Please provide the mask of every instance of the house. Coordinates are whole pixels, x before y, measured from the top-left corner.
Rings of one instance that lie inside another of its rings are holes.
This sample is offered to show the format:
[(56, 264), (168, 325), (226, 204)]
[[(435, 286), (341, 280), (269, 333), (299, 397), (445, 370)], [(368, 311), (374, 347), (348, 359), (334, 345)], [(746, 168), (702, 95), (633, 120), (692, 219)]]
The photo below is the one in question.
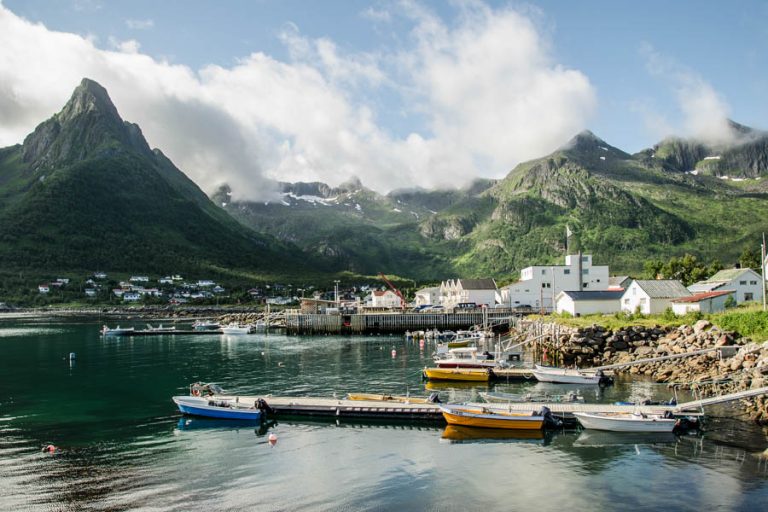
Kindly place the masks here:
[(166, 276), (159, 279), (158, 280), (159, 284), (168, 284), (172, 285), (174, 282), (173, 278), (170, 276)]
[(588, 291), (561, 291), (556, 298), (556, 309), (557, 313), (563, 313), (567, 312), (573, 316), (577, 316), (593, 314), (609, 314), (621, 311), (621, 299), (624, 293), (624, 290), (590, 290)]
[(215, 282), (211, 280), (200, 280), (196, 283), (198, 287), (210, 287), (215, 286)]
[(98, 271), (93, 274), (93, 276), (94, 278), (99, 279), (106, 279), (107, 275), (106, 273), (101, 271)]
[(438, 304), (440, 296), (440, 287), (429, 287), (427, 288), (423, 288), (415, 292), (415, 296), (414, 305), (417, 306)]
[(44, 294), (46, 294), (50, 292), (50, 286), (48, 285), (39, 285), (38, 288), (39, 293)]
[(446, 308), (451, 308), (455, 307), (459, 304), (464, 304), (473, 303), (479, 306), (483, 305), (492, 306), (496, 303), (497, 287), (496, 282), (492, 279), (457, 279), (443, 282), (440, 287), (440, 304)]
[(687, 288), (693, 293), (707, 292), (718, 290), (733, 290), (736, 303), (741, 303), (749, 301), (762, 301), (763, 295), (762, 280), (761, 276), (751, 269), (746, 268), (723, 269), (706, 280), (695, 283)]
[(122, 297), (124, 294), (125, 290), (122, 288), (114, 288), (112, 291), (113, 294), (118, 297)]
[(566, 255), (564, 265), (541, 265), (524, 268), (521, 272), (520, 280), (500, 289), (496, 299), (499, 304), (506, 305), (513, 308), (526, 306), (530, 307), (551, 309), (555, 298), (560, 291), (605, 290), (609, 288), (609, 266), (593, 266), (592, 255)]
[(693, 295), (672, 300), (672, 310), (676, 315), (681, 316), (691, 312), (710, 313), (720, 312), (725, 310), (728, 297), (733, 297), (736, 293), (732, 290), (715, 290), (717, 291), (700, 292)]
[(373, 290), (371, 298), (371, 307), (378, 308), (399, 308), (401, 305), (401, 298), (391, 290)]
[(218, 285), (216, 285), (212, 290), (212, 292), (216, 294), (220, 294), (225, 292), (225, 289), (222, 287)]
[(171, 277), (173, 281), (183, 281), (183, 277), (177, 274), (172, 276)]
[(132, 292), (126, 292), (122, 294), (123, 301), (128, 302), (135, 302), (140, 300), (141, 299), (141, 295), (137, 292), (130, 291)]
[(628, 276), (609, 276), (609, 281), (608, 290), (619, 290), (623, 291), (631, 284), (632, 278)]
[(86, 297), (96, 297), (97, 293), (97, 290), (92, 288), (88, 288), (84, 290)]
[(70, 280), (69, 278), (58, 278), (57, 277), (56, 282), (61, 284), (59, 285), (61, 286), (69, 284)]
[(129, 280), (131, 283), (140, 282), (149, 282), (149, 277), (147, 276), (131, 276)]
[(679, 280), (634, 280), (623, 294), (621, 298), (621, 310), (631, 313), (638, 311), (643, 314), (659, 314), (672, 307), (672, 300), (679, 298), (690, 296), (691, 294)]

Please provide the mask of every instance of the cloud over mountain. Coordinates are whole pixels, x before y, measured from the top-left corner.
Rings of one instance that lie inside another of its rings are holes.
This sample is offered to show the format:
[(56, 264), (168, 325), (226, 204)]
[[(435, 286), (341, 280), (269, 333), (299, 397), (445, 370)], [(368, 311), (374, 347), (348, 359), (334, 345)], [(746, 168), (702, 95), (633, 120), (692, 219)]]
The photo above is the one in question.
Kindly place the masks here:
[[(482, 3), (462, 3), (460, 16), (450, 24), (419, 4), (399, 3), (397, 13), (377, 14), (376, 23), (404, 23), (410, 27), (410, 37), (396, 47), (365, 53), (349, 53), (329, 38), (309, 39), (291, 25), (280, 38), (290, 51), (287, 61), (257, 51), (241, 58), (232, 66), (209, 65), (197, 70), (142, 54), (139, 41), (111, 42), (108, 50), (84, 36), (54, 31), (27, 21), (0, 4), (0, 28), (5, 40), (0, 49), (0, 147), (16, 143), (41, 120), (53, 114), (84, 75), (99, 81), (108, 89), (123, 117), (140, 125), (151, 145), (160, 148), (206, 191), (226, 181), (240, 198), (263, 199), (272, 196), (272, 181), (320, 180), (335, 184), (356, 175), (379, 192), (406, 186), (457, 186), (477, 176), (499, 177), (516, 163), (551, 151), (585, 126), (596, 105), (595, 91), (585, 75), (554, 62), (547, 42), (530, 18), (512, 9), (493, 9)], [(382, 96), (395, 97), (410, 128), (396, 134), (379, 120), (386, 114)], [(370, 12), (360, 22), (372, 22)]]

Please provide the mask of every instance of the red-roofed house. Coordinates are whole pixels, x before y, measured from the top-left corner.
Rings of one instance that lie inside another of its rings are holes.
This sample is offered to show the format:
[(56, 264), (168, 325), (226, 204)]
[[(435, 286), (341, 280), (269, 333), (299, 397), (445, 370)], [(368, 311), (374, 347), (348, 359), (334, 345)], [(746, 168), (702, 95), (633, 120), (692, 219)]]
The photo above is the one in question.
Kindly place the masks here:
[(733, 297), (735, 293), (733, 290), (718, 290), (714, 291), (704, 292), (671, 300), (673, 312), (677, 315), (684, 315), (690, 312), (713, 313), (725, 310), (725, 304), (729, 296)]

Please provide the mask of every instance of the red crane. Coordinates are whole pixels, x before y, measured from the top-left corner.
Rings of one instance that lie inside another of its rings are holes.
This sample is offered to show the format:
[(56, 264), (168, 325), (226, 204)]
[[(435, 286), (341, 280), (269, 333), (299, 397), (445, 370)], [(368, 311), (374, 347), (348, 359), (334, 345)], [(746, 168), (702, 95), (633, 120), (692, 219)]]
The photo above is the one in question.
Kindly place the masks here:
[(383, 273), (378, 273), (381, 278), (396, 295), (400, 298), (401, 304), (401, 308), (405, 310), (407, 302), (403, 295), (387, 278)]

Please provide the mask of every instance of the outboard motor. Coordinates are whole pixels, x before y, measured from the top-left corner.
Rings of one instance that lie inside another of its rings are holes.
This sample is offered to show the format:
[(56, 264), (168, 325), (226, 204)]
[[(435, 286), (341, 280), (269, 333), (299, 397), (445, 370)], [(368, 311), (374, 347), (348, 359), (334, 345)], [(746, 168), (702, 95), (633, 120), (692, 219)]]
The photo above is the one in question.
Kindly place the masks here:
[(482, 354), (489, 360), (493, 360), (494, 358), (493, 354), (492, 354), (488, 351), (486, 351)]
[(563, 421), (553, 415), (550, 409), (543, 405), (542, 407), (536, 414), (544, 417), (544, 421), (545, 427), (554, 428), (558, 428), (563, 425)]
[(267, 415), (272, 415), (276, 412), (272, 409), (264, 399), (260, 398), (255, 402), (255, 407), (261, 411), (263, 413)]
[(427, 401), (429, 403), (441, 403), (437, 392), (433, 392), (428, 396)]
[(596, 372), (596, 374), (599, 378), (600, 376), (598, 384), (601, 387), (606, 387), (614, 384), (613, 378), (604, 375), (604, 374), (601, 369)]

